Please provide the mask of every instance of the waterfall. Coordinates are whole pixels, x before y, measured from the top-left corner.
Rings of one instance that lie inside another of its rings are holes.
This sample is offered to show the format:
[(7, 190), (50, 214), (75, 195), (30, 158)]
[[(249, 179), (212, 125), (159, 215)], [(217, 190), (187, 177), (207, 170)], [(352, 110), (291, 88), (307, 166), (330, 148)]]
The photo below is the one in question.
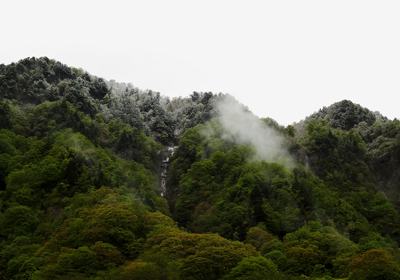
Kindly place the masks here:
[(305, 159), (305, 167), (306, 169), (310, 169), (310, 161), (308, 156), (306, 154)]
[(160, 184), (161, 190), (161, 196), (165, 198), (166, 192), (166, 181), (168, 172), (168, 168), (170, 163), (170, 157), (173, 155), (174, 151), (177, 147), (177, 146), (172, 147), (170, 146), (166, 146), (161, 153), (160, 175), (161, 180)]

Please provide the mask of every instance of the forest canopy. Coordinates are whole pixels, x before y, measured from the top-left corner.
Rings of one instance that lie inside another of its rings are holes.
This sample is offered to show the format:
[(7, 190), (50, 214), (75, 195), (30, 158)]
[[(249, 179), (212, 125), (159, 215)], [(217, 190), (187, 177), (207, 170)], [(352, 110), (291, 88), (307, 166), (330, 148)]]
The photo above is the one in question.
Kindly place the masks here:
[(169, 98), (149, 89), (143, 90), (131, 84), (96, 77), (81, 69), (70, 67), (53, 59), (31, 57), (6, 65), (0, 64), (0, 279), (400, 279), (400, 173), (400, 121), (392, 120), (348, 100), (344, 100), (323, 108), (298, 123), (284, 127), (271, 118), (259, 118), (228, 94), (195, 91), (187, 97)]

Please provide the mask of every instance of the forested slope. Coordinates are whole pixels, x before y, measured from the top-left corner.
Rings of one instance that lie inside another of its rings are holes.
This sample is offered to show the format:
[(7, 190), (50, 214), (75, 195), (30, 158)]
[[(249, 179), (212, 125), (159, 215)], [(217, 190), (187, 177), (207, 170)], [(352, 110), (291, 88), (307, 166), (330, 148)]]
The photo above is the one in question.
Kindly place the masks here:
[[(25, 59), (0, 68), (0, 279), (308, 279), (400, 279), (400, 222), (399, 218), (400, 202), (400, 123), (345, 100), (324, 108), (296, 124), (284, 127), (271, 119), (259, 119), (229, 95), (195, 92), (188, 97), (170, 99), (150, 90), (142, 90), (130, 84), (107, 81), (81, 70), (44, 57)], [(168, 162), (165, 194), (161, 187), (160, 168), (166, 147), (176, 146)]]

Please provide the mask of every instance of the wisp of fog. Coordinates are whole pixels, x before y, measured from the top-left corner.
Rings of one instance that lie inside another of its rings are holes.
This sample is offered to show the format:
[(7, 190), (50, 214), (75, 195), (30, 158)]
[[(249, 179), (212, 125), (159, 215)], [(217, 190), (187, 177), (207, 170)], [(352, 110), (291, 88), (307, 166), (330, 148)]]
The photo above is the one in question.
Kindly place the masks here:
[[(216, 104), (216, 110), (225, 132), (222, 136), (223, 140), (232, 142), (239, 145), (253, 145), (257, 154), (253, 160), (264, 160), (268, 162), (277, 162), (283, 164), (289, 168), (293, 167), (293, 162), (289, 153), (283, 144), (285, 139), (273, 128), (269, 127), (264, 121), (253, 114), (250, 111), (231, 96), (226, 96), (226, 97), (218, 100)], [(206, 132), (210, 133), (211, 131)]]

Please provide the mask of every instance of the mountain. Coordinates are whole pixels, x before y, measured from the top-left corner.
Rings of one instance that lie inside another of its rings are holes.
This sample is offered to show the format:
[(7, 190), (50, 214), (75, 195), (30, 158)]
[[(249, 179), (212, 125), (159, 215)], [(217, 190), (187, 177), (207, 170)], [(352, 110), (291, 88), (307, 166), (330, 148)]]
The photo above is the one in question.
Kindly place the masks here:
[(344, 100), (323, 108), (296, 124), (283, 127), (271, 118), (259, 119), (230, 95), (194, 91), (190, 96), (171, 99), (151, 90), (142, 90), (132, 85), (98, 78), (81, 69), (73, 68), (52, 59), (31, 57), (0, 68), (0, 279), (335, 279), (398, 279), (400, 275), (400, 218), (399, 175), (400, 165), (400, 121), (388, 119), (348, 100)]
[[(353, 141), (354, 146), (356, 141), (358, 146), (362, 146), (365, 151), (364, 159), (362, 164), (366, 164), (369, 170), (371, 179), (370, 180), (395, 206), (398, 211), (400, 210), (399, 197), (400, 190), (398, 186), (400, 182), (399, 165), (399, 155), (400, 123), (398, 119), (389, 120), (378, 112), (372, 112), (365, 108), (348, 100), (344, 100), (321, 109), (317, 112), (307, 117), (302, 122), (295, 124), (296, 129), (300, 138), (315, 129), (315, 125), (329, 127), (329, 131), (325, 131), (328, 135), (320, 136), (316, 143), (320, 147), (327, 147), (334, 142), (338, 141), (333, 135), (350, 133), (358, 138), (351, 140), (347, 139), (347, 145), (349, 145), (349, 141)], [(358, 160), (361, 159), (355, 155), (356, 149), (345, 147), (342, 152), (342, 159), (346, 155)], [(326, 149), (327, 157), (337, 151), (337, 146), (332, 145), (330, 150)], [(324, 170), (341, 168), (336, 165), (324, 168)], [(315, 165), (318, 170), (321, 162), (316, 162)]]

